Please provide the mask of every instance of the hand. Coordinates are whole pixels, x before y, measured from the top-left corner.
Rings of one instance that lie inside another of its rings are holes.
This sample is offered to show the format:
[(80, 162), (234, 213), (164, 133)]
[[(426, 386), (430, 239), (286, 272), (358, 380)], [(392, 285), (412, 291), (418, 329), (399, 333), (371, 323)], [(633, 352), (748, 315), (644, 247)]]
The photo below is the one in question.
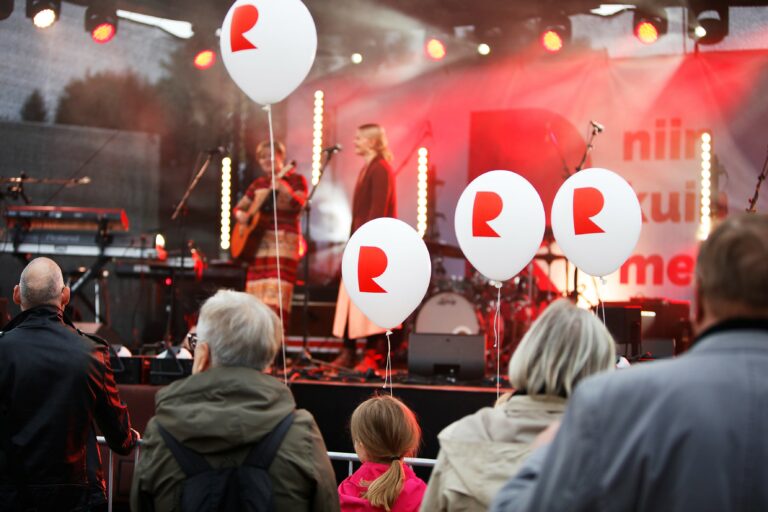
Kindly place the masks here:
[(532, 451), (544, 445), (551, 443), (554, 439), (559, 429), (560, 425), (560, 421), (559, 420), (552, 423), (543, 431), (538, 435), (532, 444)]
[(239, 209), (235, 211), (235, 216), (236, 222), (240, 223), (241, 224), (247, 224), (249, 219), (249, 215), (245, 212)]

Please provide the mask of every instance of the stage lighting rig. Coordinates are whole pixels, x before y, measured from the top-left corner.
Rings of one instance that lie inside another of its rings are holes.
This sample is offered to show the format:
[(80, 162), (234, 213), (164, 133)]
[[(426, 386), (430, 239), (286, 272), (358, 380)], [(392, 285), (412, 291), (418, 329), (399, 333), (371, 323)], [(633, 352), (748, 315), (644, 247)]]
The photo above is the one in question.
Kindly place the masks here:
[(0, 20), (4, 20), (11, 16), (14, 8), (14, 0), (0, 0)]
[(90, 33), (92, 38), (96, 43), (103, 44), (108, 42), (113, 39), (117, 32), (118, 22), (115, 2), (108, 0), (95, 0), (86, 10), (84, 24), (86, 32)]
[(36, 27), (41, 28), (47, 28), (51, 26), (58, 20), (61, 9), (61, 0), (27, 0), (26, 7), (26, 16), (31, 19)]
[(561, 51), (571, 41), (571, 21), (563, 12), (542, 17), (540, 24), (539, 39), (542, 46), (546, 51), (553, 54)]
[(689, 36), (695, 40), (697, 44), (709, 45), (721, 42), (729, 34), (729, 9), (727, 5), (721, 4), (713, 5), (700, 2), (693, 4), (689, 7)]
[(442, 60), (447, 55), (447, 51), (445, 43), (441, 40), (433, 37), (428, 40), (425, 45), (425, 51), (427, 55), (431, 60), (438, 61)]
[(658, 11), (653, 12), (640, 9), (636, 9), (634, 13), (633, 20), (634, 33), (637, 39), (644, 44), (649, 45), (655, 43), (659, 38), (667, 33), (668, 29), (668, 20), (663, 8)]

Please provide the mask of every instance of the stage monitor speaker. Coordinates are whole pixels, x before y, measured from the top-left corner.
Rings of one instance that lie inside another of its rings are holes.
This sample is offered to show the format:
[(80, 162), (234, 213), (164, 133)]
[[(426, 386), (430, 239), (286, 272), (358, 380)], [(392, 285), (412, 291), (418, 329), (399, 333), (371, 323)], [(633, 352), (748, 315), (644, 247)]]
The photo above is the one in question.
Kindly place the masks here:
[(640, 355), (641, 343), (641, 310), (640, 306), (621, 302), (606, 302), (594, 312), (600, 316), (604, 315), (606, 327), (613, 337), (615, 341), (616, 345), (617, 354), (625, 356), (636, 356)]
[(173, 357), (158, 358), (156, 357), (151, 359), (150, 363), (149, 380), (149, 384), (154, 385), (165, 385), (177, 380), (184, 378), (192, 374), (193, 359), (184, 359)]
[(642, 312), (642, 330), (643, 352), (649, 352), (657, 357), (667, 357), (681, 354), (689, 348), (692, 340), (692, 329), (690, 319), (690, 301), (640, 297), (631, 299), (629, 303), (641, 306)]
[(409, 338), (408, 351), (408, 373), (428, 377), (439, 375), (450, 376), (460, 380), (479, 380), (484, 377), (485, 365), (485, 338), (481, 335), (423, 334), (412, 333)]
[[(326, 337), (331, 336), (333, 329), (334, 318), (336, 306), (336, 302), (318, 301), (309, 301), (307, 310), (308, 330), (308, 335), (315, 337)], [(304, 314), (303, 303), (300, 296), (298, 301), (294, 296), (287, 332), (288, 336), (303, 336), (304, 330)]]
[(105, 324), (97, 322), (74, 322), (75, 327), (84, 333), (95, 335), (105, 340), (112, 345), (124, 345), (119, 335), (109, 326)]

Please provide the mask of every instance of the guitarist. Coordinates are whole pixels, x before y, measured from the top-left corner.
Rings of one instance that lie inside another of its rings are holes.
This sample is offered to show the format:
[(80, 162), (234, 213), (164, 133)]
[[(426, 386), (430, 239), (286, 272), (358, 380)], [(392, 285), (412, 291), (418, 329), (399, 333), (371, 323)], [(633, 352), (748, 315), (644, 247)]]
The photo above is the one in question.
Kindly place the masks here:
[[(269, 141), (262, 141), (256, 148), (257, 161), (264, 174), (253, 181), (235, 207), (234, 214), (236, 222), (240, 224), (248, 224), (253, 213), (248, 213), (254, 206), (258, 207), (255, 214), (261, 214), (251, 235), (257, 237), (256, 254), (244, 256), (249, 264), (245, 291), (255, 296), (279, 314), (279, 294), (277, 268), (277, 256), (271, 182), (271, 154)], [(283, 310), (283, 329), (288, 328), (294, 284), (296, 279), (299, 256), (300, 226), (300, 212), (307, 199), (307, 181), (292, 168), (276, 182), (277, 237), (279, 245), (281, 286)], [(274, 144), (275, 153), (274, 157), (275, 177), (280, 176), (284, 169), (286, 153), (285, 146), (276, 140)]]

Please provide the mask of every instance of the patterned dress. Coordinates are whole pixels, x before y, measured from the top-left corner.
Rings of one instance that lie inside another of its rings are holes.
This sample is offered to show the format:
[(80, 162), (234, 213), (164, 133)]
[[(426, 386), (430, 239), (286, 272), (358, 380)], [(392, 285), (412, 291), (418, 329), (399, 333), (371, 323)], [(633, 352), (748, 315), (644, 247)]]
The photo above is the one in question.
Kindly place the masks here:
[[(253, 294), (274, 310), (279, 316), (280, 290), (282, 295), (284, 330), (289, 324), (293, 290), (296, 279), (299, 256), (300, 232), (300, 223), (299, 216), (307, 195), (307, 182), (303, 176), (294, 171), (281, 179), (293, 189), (293, 195), (283, 192), (278, 186), (277, 203), (277, 238), (275, 232), (274, 218), (271, 208), (262, 214), (257, 225), (257, 230), (262, 236), (254, 257), (248, 268), (246, 286), (246, 292)], [(235, 208), (246, 211), (255, 198), (268, 194), (266, 203), (271, 204), (271, 177), (266, 176), (255, 179)], [(278, 247), (279, 243), (280, 289), (278, 285)]]

